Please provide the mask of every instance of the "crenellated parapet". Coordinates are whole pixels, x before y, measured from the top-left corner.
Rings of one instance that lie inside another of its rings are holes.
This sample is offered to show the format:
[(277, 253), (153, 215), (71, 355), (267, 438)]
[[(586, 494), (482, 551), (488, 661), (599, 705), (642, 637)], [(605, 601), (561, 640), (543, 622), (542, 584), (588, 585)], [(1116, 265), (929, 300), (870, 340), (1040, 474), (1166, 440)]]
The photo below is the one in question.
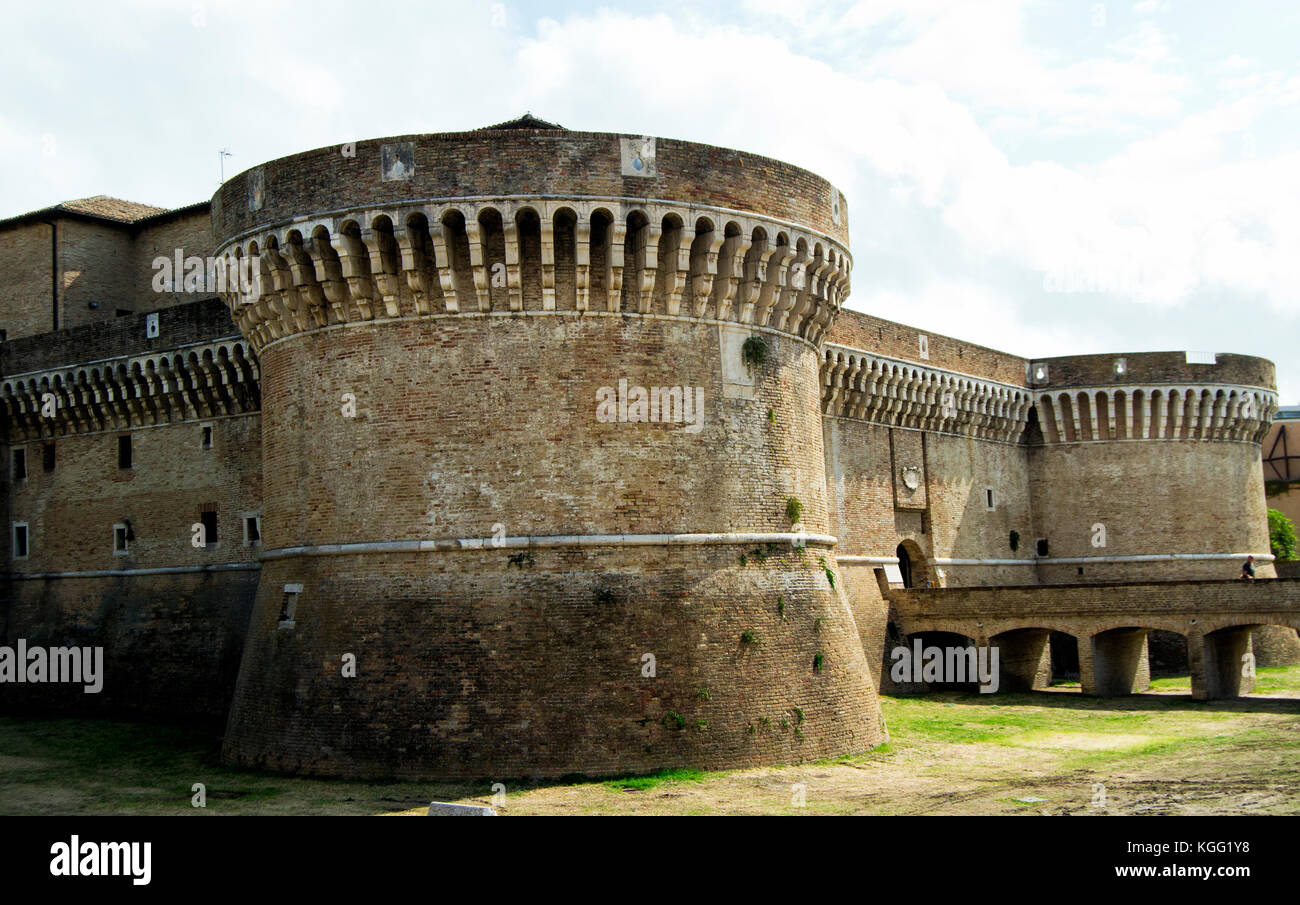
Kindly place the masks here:
[(967, 436), (1004, 443), (1016, 443), (1021, 439), (1033, 401), (1028, 389), (830, 344), (823, 349), (822, 369), (823, 411), (826, 416), (866, 421), (885, 425)]
[(0, 403), (4, 408), (10, 438), (28, 440), (72, 434), (127, 429), (254, 412), (260, 408), (259, 369), (244, 340), (232, 338), (200, 345), (108, 360), (91, 365), (34, 372), (7, 378), (0, 385)]
[(336, 325), (419, 317), (565, 313), (633, 315), (711, 320), (772, 329), (819, 344), (849, 292), (851, 261), (846, 249), (828, 236), (774, 219), (713, 207), (610, 198), (553, 198), (517, 197), (401, 204), (343, 212), (268, 226), (226, 243), (218, 250), (231, 272), (248, 271), (249, 276), (223, 294), (237, 324), (256, 350), (284, 337)]
[(1182, 439), (1232, 441), (1260, 443), (1279, 404), (1276, 392), (1262, 387), (1214, 385), (1125, 384), (1037, 390), (1034, 396), (1044, 441), (1050, 444), (1118, 440), (1161, 440)]

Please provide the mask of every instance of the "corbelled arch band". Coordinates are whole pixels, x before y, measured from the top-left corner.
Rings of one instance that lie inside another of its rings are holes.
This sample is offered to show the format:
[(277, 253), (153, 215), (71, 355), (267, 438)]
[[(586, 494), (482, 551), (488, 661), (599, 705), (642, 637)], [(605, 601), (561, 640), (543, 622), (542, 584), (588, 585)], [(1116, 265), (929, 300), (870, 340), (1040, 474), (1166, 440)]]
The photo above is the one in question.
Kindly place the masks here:
[(223, 298), (255, 351), (286, 336), (331, 326), (405, 317), (531, 313), (617, 313), (723, 321), (781, 332), (819, 344), (849, 293), (852, 262), (846, 248), (828, 236), (784, 221), (715, 207), (631, 199), (518, 197), (477, 200), (449, 199), (346, 211), (251, 230), (217, 249), (229, 268), (256, 255), (256, 277), (251, 287), (231, 286)]
[(1196, 439), (1261, 443), (1279, 403), (1277, 393), (1264, 388), (1247, 386), (1154, 384), (1073, 388), (1039, 393), (1036, 398), (1042, 414), (1040, 421), (1047, 443), (1081, 442), (1103, 440)]
[(826, 416), (1016, 444), (1027, 426), (1030, 409), (1036, 410), (1044, 442), (1051, 444), (1125, 440), (1191, 439), (1260, 444), (1278, 407), (1277, 392), (1261, 387), (1229, 385), (1142, 384), (1082, 387), (1045, 391), (1010, 385), (827, 343), (822, 350), (822, 406)]
[(933, 432), (964, 435), (1002, 443), (1019, 443), (1033, 399), (1027, 389), (828, 343), (822, 351), (823, 415)]
[(120, 430), (249, 413), (260, 410), (260, 370), (245, 340), (233, 337), (165, 352), (128, 356), (72, 368), (57, 368), (10, 377), (0, 383), (0, 404), (5, 408), (12, 430), (22, 441), (62, 435)]

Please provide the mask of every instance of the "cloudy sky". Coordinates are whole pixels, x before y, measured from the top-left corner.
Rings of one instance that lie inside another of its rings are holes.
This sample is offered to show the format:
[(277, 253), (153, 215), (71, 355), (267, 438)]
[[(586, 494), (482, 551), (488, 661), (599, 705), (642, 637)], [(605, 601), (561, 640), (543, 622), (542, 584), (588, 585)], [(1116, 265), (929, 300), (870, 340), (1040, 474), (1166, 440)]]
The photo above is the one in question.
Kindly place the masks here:
[(207, 199), (219, 183), (219, 149), (229, 148), (226, 176), (279, 156), (352, 139), (474, 128), (529, 112), (573, 129), (650, 134), (728, 146), (788, 160), (830, 178), (848, 195), (855, 270), (850, 307), (1031, 357), (1078, 353), (1188, 349), (1261, 355), (1277, 362), (1282, 403), (1300, 404), (1300, 5), (1294, 2), (941, 0), (751, 0), (646, 4), (259, 2), (131, 0), (113, 4), (11, 4), (5, 9), (4, 100), (0, 109), (0, 217), (95, 193), (170, 207)]

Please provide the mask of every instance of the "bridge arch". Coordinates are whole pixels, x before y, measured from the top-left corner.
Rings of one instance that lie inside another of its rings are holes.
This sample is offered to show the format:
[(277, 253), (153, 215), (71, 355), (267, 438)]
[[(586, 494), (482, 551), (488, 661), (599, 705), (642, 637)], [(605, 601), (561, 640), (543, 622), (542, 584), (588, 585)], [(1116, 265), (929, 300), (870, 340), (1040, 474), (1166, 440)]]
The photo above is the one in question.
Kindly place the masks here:
[(1151, 630), (1148, 626), (1127, 625), (1103, 630), (1091, 635), (1089, 663), (1081, 663), (1081, 684), (1083, 693), (1106, 697), (1126, 695), (1150, 690), (1150, 669), (1148, 653), (1148, 635)]
[[(938, 630), (925, 630), (906, 635), (891, 633), (894, 640), (886, 645), (884, 669), (883, 673), (889, 680), (887, 685), (882, 681), (883, 691), (951, 691), (971, 693), (979, 691), (977, 667), (979, 654), (977, 639), (958, 632)], [(929, 653), (933, 648), (939, 652), (939, 660), (933, 659)]]
[(1077, 655), (1074, 636), (1045, 626), (1028, 626), (1004, 630), (990, 636), (989, 645), (998, 649), (999, 691), (1022, 692), (1046, 689), (1057, 676), (1053, 667), (1057, 659), (1053, 656), (1055, 647), (1060, 646), (1059, 638), (1070, 639), (1069, 651)]

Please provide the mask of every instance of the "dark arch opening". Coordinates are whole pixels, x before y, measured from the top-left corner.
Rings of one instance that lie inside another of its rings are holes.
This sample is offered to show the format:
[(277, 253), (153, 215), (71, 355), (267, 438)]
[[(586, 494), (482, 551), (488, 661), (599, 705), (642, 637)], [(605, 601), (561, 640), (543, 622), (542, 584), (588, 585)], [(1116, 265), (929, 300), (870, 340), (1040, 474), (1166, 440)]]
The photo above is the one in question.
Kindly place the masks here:
[(576, 270), (577, 214), (569, 208), (562, 208), (555, 213), (553, 220), (554, 274), (554, 284), (556, 300), (556, 308), (562, 310), (576, 310), (577, 277)]
[(897, 545), (896, 554), (899, 561), (899, 568), (905, 588), (927, 588), (933, 586), (931, 573), (925, 556), (921, 549), (914, 541), (906, 540)]
[(609, 257), (608, 250), (612, 220), (609, 214), (602, 209), (598, 209), (591, 214), (589, 245), (590, 279), (590, 298), (589, 307), (595, 310), (606, 310), (607, 304)]
[(522, 309), (533, 311), (542, 309), (541, 236), (541, 224), (539, 214), (531, 208), (521, 208), (516, 215), (516, 221), (519, 249), (522, 289)]

